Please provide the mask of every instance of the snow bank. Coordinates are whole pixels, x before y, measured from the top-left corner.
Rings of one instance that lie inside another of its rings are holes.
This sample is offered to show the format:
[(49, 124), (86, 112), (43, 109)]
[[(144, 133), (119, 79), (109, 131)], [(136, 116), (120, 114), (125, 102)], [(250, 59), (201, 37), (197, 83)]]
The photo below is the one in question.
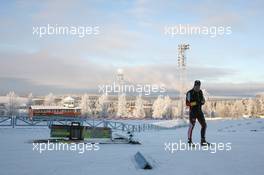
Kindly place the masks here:
[(188, 120), (184, 119), (176, 119), (172, 120), (167, 120), (153, 123), (151, 124), (167, 128), (173, 128), (184, 127), (188, 125)]
[(230, 119), (228, 118), (216, 117), (210, 118), (212, 117), (207, 117), (204, 119), (209, 120), (217, 120)]

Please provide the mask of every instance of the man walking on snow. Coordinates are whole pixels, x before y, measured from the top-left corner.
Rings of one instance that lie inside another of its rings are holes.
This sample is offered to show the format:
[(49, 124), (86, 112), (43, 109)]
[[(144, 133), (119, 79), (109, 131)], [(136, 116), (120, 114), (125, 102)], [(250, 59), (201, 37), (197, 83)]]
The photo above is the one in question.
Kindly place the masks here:
[(201, 126), (201, 145), (204, 146), (209, 145), (205, 138), (206, 130), (207, 125), (205, 120), (204, 115), (202, 111), (202, 105), (204, 105), (205, 101), (202, 90), (200, 89), (201, 83), (198, 79), (194, 83), (194, 87), (186, 93), (186, 105), (189, 106), (190, 109), (189, 114), (189, 119), (190, 125), (188, 131), (188, 143), (191, 147), (192, 146), (194, 145), (192, 141), (192, 132), (196, 122), (196, 118), (197, 119)]

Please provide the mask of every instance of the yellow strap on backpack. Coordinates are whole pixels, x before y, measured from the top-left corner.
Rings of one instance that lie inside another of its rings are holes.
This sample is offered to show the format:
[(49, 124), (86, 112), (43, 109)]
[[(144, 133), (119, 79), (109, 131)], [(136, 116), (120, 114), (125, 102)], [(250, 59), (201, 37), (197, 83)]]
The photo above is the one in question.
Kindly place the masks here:
[(194, 102), (189, 103), (192, 105), (190, 106), (193, 106), (198, 105), (196, 104), (198, 103)]

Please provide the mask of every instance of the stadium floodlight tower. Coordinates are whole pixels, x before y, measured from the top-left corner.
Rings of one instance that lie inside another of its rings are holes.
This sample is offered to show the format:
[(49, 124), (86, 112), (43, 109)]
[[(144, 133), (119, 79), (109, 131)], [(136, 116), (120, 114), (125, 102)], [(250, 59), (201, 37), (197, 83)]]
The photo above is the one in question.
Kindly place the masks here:
[(185, 51), (189, 49), (191, 49), (190, 48), (189, 44), (179, 44), (178, 47), (178, 61), (179, 77), (179, 81), (180, 85), (179, 88), (180, 96), (179, 94), (180, 100), (180, 113), (181, 117), (184, 117), (184, 107), (185, 95), (186, 87), (185, 85), (187, 77), (186, 76), (186, 58)]

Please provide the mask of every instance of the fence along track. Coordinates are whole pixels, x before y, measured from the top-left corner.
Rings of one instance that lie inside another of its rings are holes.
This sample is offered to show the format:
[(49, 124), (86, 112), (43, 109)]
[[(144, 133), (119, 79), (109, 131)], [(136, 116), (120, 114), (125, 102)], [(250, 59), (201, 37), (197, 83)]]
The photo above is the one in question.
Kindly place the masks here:
[[(8, 126), (13, 128), (18, 127), (24, 127), (29, 126), (33, 127), (46, 126), (50, 126), (53, 124), (69, 125), (72, 122), (79, 122), (82, 124), (81, 125), (93, 127), (108, 127), (114, 130), (128, 131), (133, 132), (141, 132), (149, 130), (155, 130), (168, 129), (168, 128), (160, 126), (159, 126), (152, 124), (131, 124), (123, 122), (111, 120), (101, 119), (94, 119), (82, 117), (71, 117), (51, 116), (47, 117), (41, 116), (37, 116), (32, 119), (31, 119), (27, 116), (2, 116), (4, 117), (0, 117), (0, 127), (8, 127)], [(173, 128), (169, 128), (170, 129), (175, 129), (175, 127)]]

